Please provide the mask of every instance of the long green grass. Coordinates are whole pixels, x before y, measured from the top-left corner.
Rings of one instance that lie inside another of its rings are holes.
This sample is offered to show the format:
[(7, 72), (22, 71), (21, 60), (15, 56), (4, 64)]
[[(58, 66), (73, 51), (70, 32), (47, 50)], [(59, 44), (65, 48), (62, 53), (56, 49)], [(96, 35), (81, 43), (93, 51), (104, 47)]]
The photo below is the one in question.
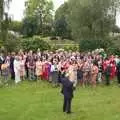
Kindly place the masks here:
[(3, 88), (0, 88), (0, 120), (120, 120), (120, 88), (116, 85), (118, 84), (114, 84), (108, 87), (103, 85), (101, 85), (96, 88), (86, 87), (88, 88), (77, 88), (75, 92), (74, 98), (72, 102), (72, 108), (73, 114), (69, 115), (66, 114), (62, 112), (62, 107), (63, 97), (60, 92), (60, 88), (53, 88), (50, 83), (44, 82), (29, 82), (25, 81), (17, 85), (13, 84)]

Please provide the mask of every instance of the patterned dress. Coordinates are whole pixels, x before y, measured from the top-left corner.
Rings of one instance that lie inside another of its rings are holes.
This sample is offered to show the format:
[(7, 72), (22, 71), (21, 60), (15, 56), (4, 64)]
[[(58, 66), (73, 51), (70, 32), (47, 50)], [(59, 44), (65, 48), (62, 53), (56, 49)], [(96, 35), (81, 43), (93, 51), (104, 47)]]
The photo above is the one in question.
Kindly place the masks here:
[(91, 84), (94, 86), (96, 86), (96, 82), (98, 73), (99, 71), (97, 66), (95, 65), (93, 65), (91, 71)]
[(75, 88), (77, 84), (77, 66), (73, 65), (70, 65), (68, 71), (69, 76), (69, 80), (75, 84), (73, 84)]
[(42, 76), (42, 72), (43, 74), (42, 69), (42, 62), (41, 61), (37, 61), (36, 64), (36, 75), (38, 76)]
[(35, 62), (33, 58), (32, 57), (28, 63), (29, 75), (29, 80), (35, 80)]
[(23, 77), (25, 76), (25, 60), (21, 60), (20, 63), (20, 76)]

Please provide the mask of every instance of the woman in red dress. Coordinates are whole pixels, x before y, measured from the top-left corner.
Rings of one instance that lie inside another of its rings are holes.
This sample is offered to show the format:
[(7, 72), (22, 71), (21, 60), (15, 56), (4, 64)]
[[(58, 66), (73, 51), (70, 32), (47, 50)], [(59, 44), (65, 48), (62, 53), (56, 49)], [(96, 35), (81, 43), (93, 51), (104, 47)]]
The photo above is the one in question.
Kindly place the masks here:
[(47, 80), (48, 82), (49, 78), (49, 68), (50, 66), (48, 61), (45, 61), (43, 64), (43, 73), (42, 78), (43, 80)]
[(112, 81), (115, 77), (116, 75), (116, 65), (114, 60), (110, 62), (111, 68), (111, 72), (110, 77)]

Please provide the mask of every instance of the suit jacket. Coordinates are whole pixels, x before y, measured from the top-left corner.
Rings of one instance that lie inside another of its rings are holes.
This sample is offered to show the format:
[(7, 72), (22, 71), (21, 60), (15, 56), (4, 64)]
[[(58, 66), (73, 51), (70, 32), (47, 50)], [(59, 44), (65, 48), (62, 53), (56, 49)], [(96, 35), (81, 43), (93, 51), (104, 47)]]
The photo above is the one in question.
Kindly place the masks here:
[(61, 79), (62, 87), (61, 93), (65, 96), (63, 97), (70, 99), (73, 97), (73, 84), (68, 78), (64, 77)]
[(120, 75), (120, 61), (117, 65), (117, 75)]
[(11, 55), (10, 62), (10, 69), (14, 70), (14, 59), (16, 59), (12, 56)]

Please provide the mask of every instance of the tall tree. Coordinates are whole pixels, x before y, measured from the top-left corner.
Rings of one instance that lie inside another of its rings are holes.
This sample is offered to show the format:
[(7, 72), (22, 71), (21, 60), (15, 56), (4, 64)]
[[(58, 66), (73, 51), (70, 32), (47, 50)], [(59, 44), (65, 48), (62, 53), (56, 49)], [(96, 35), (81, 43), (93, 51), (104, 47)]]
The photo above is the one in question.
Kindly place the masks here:
[[(68, 17), (69, 24), (72, 30), (72, 34), (76, 40), (82, 41), (82, 43), (88, 42), (89, 39), (89, 42), (94, 40), (96, 41), (91, 43), (94, 43), (101, 41), (104, 44), (104, 42), (106, 43), (106, 38), (112, 30), (112, 27), (115, 23), (116, 15), (115, 17), (116, 12), (115, 12), (119, 5), (120, 0), (69, 0), (69, 7), (70, 13)], [(96, 47), (100, 47), (100, 46), (96, 46), (96, 44), (95, 45)], [(102, 46), (105, 47), (106, 45), (105, 43), (105, 45)], [(99, 43), (97, 43), (97, 45), (99, 45)], [(84, 45), (83, 47), (85, 47)]]
[(66, 19), (69, 12), (68, 7), (68, 3), (66, 2), (63, 4), (56, 10), (55, 15), (54, 25), (55, 31), (55, 35), (59, 36), (64, 37), (70, 38), (71, 37), (70, 33), (71, 35), (71, 31), (68, 25), (67, 20), (68, 19)]
[(5, 8), (9, 9), (9, 3), (13, 0), (0, 0), (0, 40), (1, 42), (5, 42), (5, 40), (7, 40), (8, 29), (9, 19), (8, 14), (9, 13), (5, 12)]
[(36, 18), (33, 16), (29, 16), (25, 18), (24, 17), (22, 28), (22, 34), (26, 37), (32, 37), (33, 35), (37, 35), (39, 31), (38, 30), (38, 24)]
[(9, 30), (12, 31), (16, 32), (21, 33), (22, 26), (22, 22), (20, 21), (11, 21), (9, 25)]
[[(36, 23), (38, 27), (37, 28), (38, 33), (36, 34), (43, 33), (44, 33), (44, 29), (48, 26), (51, 26), (53, 21), (53, 14), (52, 16), (53, 12), (53, 3), (52, 1), (44, 0), (28, 0), (26, 3), (25, 18), (23, 21), (25, 22), (27, 18), (31, 18), (32, 20), (32, 18), (36, 20)], [(30, 27), (29, 25), (28, 27)]]

